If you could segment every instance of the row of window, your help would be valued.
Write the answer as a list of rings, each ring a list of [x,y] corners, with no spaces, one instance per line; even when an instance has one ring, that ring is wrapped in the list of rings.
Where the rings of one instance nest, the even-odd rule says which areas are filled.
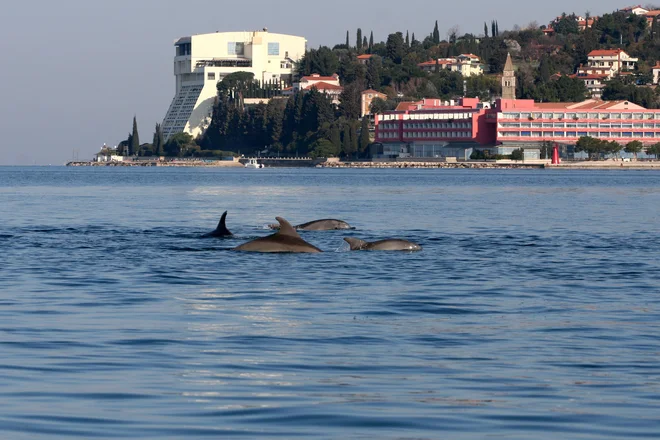
[[[517,131],[513,132],[499,132],[497,137],[521,137],[544,138],[577,138],[585,136],[588,136],[600,138],[660,138],[660,133],[652,132],[598,132],[560,131]]]
[[[429,128],[472,128],[472,122],[426,122],[424,123],[404,123],[403,126],[404,129]]]
[[[472,133],[468,131],[437,132],[416,131],[418,132],[403,132],[403,138],[407,139],[422,138],[472,138]],[[378,132],[378,139],[392,139],[399,138],[398,133],[394,132]]]
[[[472,119],[472,113],[464,112],[459,113],[416,113],[406,114],[402,115],[402,120],[443,120],[468,119]],[[379,121],[386,121],[399,120],[399,114],[384,114],[379,116]]]
[[[609,113],[601,112],[597,113],[577,112],[572,113],[542,112],[500,113],[500,119],[556,119],[558,120],[563,119],[569,120],[580,119],[597,119],[632,120],[630,119],[640,120],[644,119],[648,120],[653,119],[660,120],[660,111],[656,112],[649,112],[643,113],[639,112],[631,113]]]
[[[660,123],[622,123],[588,123],[584,122],[578,123],[566,123],[562,122],[556,123],[531,123],[500,123],[497,125],[501,128],[596,128],[594,129],[603,128],[623,129],[628,128],[645,128],[649,129],[660,128]]]

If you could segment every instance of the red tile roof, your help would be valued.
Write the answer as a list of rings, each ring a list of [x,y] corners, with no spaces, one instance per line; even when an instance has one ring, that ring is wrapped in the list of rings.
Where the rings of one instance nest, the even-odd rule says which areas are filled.
[[[369,59],[373,57],[375,55],[371,54],[365,54],[357,56],[357,59],[363,60],[364,59]]]
[[[334,76],[321,76],[318,74],[313,74],[309,76],[304,76],[301,81],[337,81],[338,77],[337,73],[332,75]]]
[[[318,82],[308,87],[311,88],[313,87],[320,91],[323,90],[343,90],[343,87],[325,82]]]
[[[588,56],[615,56],[619,54],[624,52],[623,50],[619,49],[615,49],[613,50],[594,50],[589,53]]]

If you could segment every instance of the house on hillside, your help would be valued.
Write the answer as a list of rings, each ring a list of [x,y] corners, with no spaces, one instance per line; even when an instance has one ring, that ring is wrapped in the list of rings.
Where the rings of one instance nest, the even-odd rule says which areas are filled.
[[[483,65],[480,60],[479,57],[473,54],[462,54],[453,58],[440,58],[436,60],[431,60],[418,64],[418,67],[425,71],[430,73],[435,71],[437,69],[444,69],[460,73],[465,77],[483,74]]]
[[[358,55],[357,57],[357,61],[361,64],[365,65],[375,56],[372,54],[365,54],[361,55]]]
[[[618,11],[621,12],[627,13],[633,15],[645,15],[650,11],[640,5],[635,5],[637,6],[631,6],[622,9]]]
[[[372,89],[369,89],[361,92],[361,117],[371,114],[371,104],[374,99],[378,98],[383,100],[387,100],[387,95],[384,94]]]
[[[296,92],[300,91],[304,92],[312,89],[313,88],[320,92],[329,96],[332,100],[333,104],[339,105],[339,97],[343,91],[343,88],[340,84],[339,76],[336,73],[330,76],[322,76],[316,73],[310,74],[312,75],[302,77],[299,82],[293,84],[291,88],[284,89],[282,95],[291,95]]]

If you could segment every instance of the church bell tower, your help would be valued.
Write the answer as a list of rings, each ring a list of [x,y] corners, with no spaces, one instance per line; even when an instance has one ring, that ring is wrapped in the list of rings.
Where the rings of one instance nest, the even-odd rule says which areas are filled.
[[[513,64],[510,53],[508,52],[506,61],[503,72],[502,83],[502,99],[516,99],[516,78]]]

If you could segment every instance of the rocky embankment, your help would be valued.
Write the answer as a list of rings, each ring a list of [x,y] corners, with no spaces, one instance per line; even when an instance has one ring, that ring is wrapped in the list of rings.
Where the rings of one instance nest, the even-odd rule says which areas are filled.
[[[487,168],[506,169],[533,169],[542,167],[544,165],[514,164],[504,164],[481,162],[424,162],[409,162],[326,162],[316,166],[318,167],[337,168],[371,168],[375,169],[390,168],[446,168],[483,169]]]

